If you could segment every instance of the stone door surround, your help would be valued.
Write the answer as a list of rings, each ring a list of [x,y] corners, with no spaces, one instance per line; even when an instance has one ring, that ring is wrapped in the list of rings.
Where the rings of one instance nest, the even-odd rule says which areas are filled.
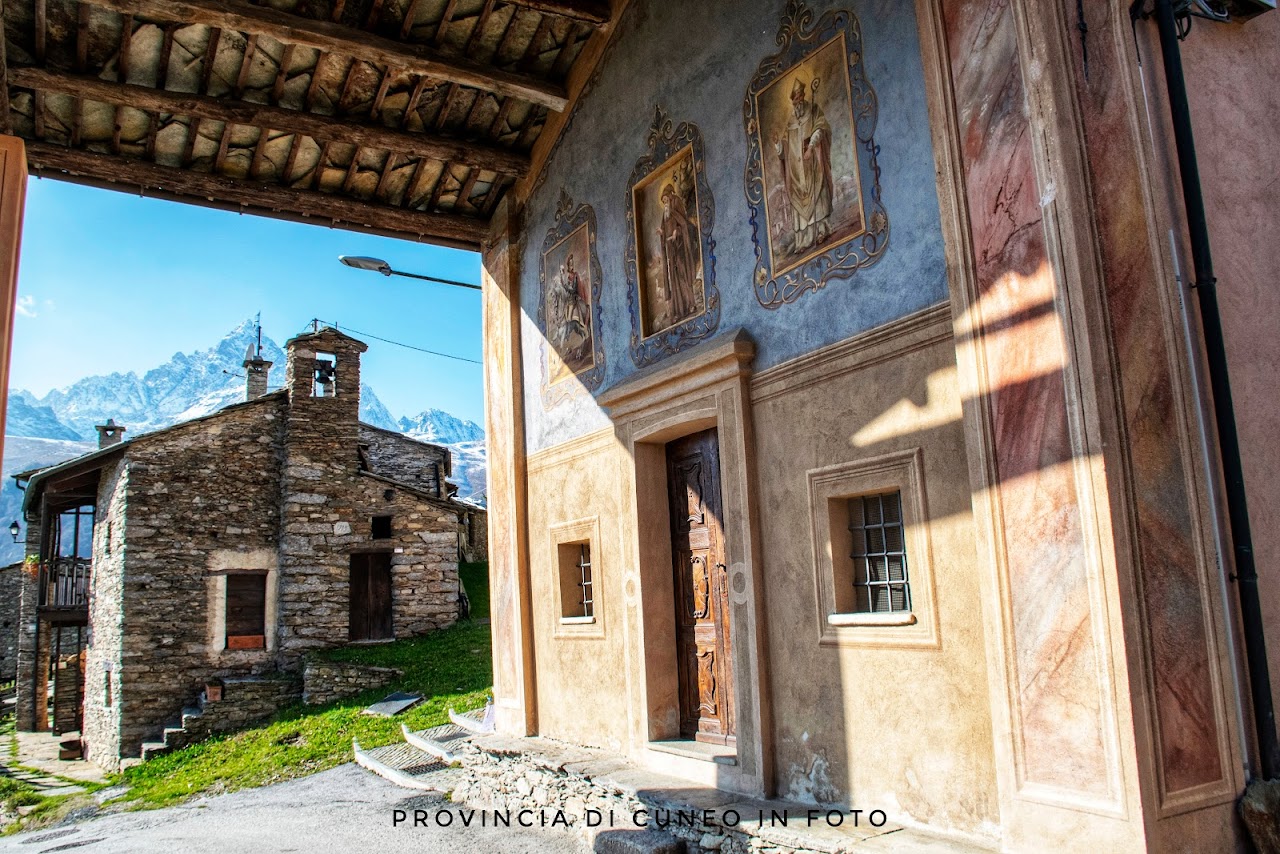
[[[604,392],[598,400],[613,419],[615,432],[631,458],[629,502],[624,520],[623,587],[627,665],[640,675],[640,691],[627,700],[632,753],[653,769],[755,795],[768,795],[773,781],[770,715],[764,625],[756,592],[763,589],[757,539],[755,464],[748,391],[756,345],[743,329],[725,332]],[[668,442],[714,427],[719,438],[723,516],[728,572],[729,624],[734,640],[732,658],[737,744],[736,765],[708,761],[659,750],[652,743],[679,738],[677,669],[670,639],[673,633],[671,553],[665,447]]]

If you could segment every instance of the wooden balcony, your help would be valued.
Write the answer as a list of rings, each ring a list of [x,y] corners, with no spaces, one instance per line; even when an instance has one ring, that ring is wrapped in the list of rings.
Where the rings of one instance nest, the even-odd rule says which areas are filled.
[[[39,593],[38,612],[41,618],[53,623],[74,624],[87,622],[89,584],[91,573],[91,560],[83,557],[63,557],[40,563],[38,589]]]

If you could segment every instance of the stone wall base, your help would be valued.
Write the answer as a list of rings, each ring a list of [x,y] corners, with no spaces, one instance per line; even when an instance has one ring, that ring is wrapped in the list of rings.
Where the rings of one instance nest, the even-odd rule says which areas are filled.
[[[369,690],[387,686],[404,675],[400,669],[309,659],[304,664],[302,702],[314,705],[324,704]]]

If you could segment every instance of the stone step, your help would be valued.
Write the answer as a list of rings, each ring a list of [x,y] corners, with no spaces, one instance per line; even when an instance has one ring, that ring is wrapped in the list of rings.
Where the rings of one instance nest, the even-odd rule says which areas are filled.
[[[355,762],[362,767],[402,787],[416,790],[445,792],[449,790],[453,775],[447,774],[449,767],[438,758],[404,742],[366,750],[360,747],[358,741],[353,739],[353,752]]]
[[[141,760],[146,761],[168,752],[171,748],[163,741],[148,741],[141,744]]]
[[[457,714],[451,707],[448,711],[450,719],[454,725],[473,734],[487,734],[492,732],[492,726],[484,723],[485,709],[479,709]]]
[[[402,732],[406,743],[440,759],[444,763],[451,764],[459,760],[453,751],[459,745],[469,740],[472,733],[454,724],[439,726],[418,732],[411,731],[406,725],[402,723]]]

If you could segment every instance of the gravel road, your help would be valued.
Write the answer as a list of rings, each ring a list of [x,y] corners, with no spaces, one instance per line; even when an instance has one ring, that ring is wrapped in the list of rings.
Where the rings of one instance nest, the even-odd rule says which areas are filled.
[[[322,854],[326,852],[476,852],[580,854],[589,850],[574,834],[548,827],[510,827],[477,826],[484,814],[474,811],[469,829],[460,825],[467,808],[442,802],[437,796],[410,792],[349,764],[316,775],[263,788],[196,800],[180,806],[158,810],[110,814],[72,825],[42,830],[0,839],[0,852],[31,854],[66,851],[90,854],[216,854],[275,852]],[[426,826],[413,827],[414,810],[426,811],[417,814]],[[392,823],[401,810],[405,819],[397,826]]]

